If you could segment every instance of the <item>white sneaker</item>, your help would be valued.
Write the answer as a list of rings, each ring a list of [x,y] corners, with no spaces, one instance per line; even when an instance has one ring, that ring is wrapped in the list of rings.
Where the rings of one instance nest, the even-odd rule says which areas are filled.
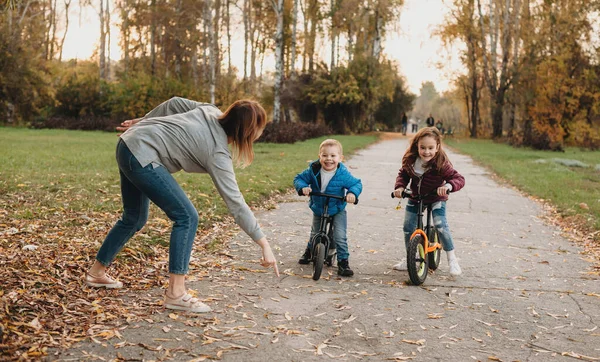
[[[449,260],[449,271],[451,275],[456,276],[460,275],[462,272],[462,271],[460,267],[456,258],[452,258],[454,259]]]
[[[402,261],[396,264],[392,267],[393,270],[404,271],[408,270],[407,269],[407,265],[406,260],[402,260]]]

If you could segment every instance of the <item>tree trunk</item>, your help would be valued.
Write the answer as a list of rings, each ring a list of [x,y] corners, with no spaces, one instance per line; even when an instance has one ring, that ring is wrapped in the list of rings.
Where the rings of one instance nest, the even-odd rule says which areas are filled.
[[[283,76],[283,30],[284,26],[283,19],[284,0],[278,0],[277,6],[272,0],[273,5],[275,9],[275,13],[277,17],[277,25],[275,37],[275,43],[276,47],[275,52],[275,73],[274,96],[273,123],[280,123],[281,111],[281,105],[280,101]]]
[[[62,62],[63,49],[65,40],[69,25],[69,9],[71,1],[72,0],[66,0],[64,1],[65,5],[65,29],[60,43],[59,52],[59,59],[58,57],[59,62]]]
[[[228,76],[232,76],[231,75],[233,71],[231,57],[231,32],[230,5],[230,1],[232,0],[226,0],[226,24],[227,40],[228,68]]]
[[[106,79],[110,79],[111,75],[110,68],[111,68],[110,64],[111,60],[110,53],[111,38],[110,27],[110,2],[111,1],[107,0],[105,10],[105,26],[106,40],[107,38],[106,45],[106,50],[107,48],[106,54],[105,73]]]
[[[207,14],[206,12],[207,27],[209,31],[208,37],[210,50],[209,55],[209,65],[210,69],[209,80],[210,103],[215,104],[216,73],[216,68],[217,56],[215,51],[217,46],[216,47],[216,42],[215,25],[213,21],[212,10],[212,0],[205,0],[206,2]]]
[[[373,51],[372,55],[375,59],[379,59],[380,57],[381,52],[382,48],[381,47],[381,43],[383,27],[383,20],[380,15],[378,8],[375,12],[375,35],[373,41]]]
[[[151,32],[150,36],[151,70],[151,75],[154,76],[156,75],[156,12],[156,0],[151,0],[151,27],[150,32]],[[167,68],[168,70],[168,65]]]
[[[297,20],[298,6],[299,0],[294,0],[293,6],[292,17],[292,23],[291,46],[291,58],[290,56],[291,78],[295,77],[296,73],[296,46],[297,38],[296,40],[297,30]]]
[[[309,0],[309,6],[308,10],[310,19],[310,29],[306,47],[307,47],[308,65],[308,73],[312,74],[314,70],[314,54],[315,50],[316,34],[318,15],[318,4],[317,0]]]
[[[213,49],[215,54],[215,74],[214,78],[215,86],[220,73],[221,58],[220,49],[220,45],[219,41],[220,37],[221,17],[221,0],[215,0],[215,4],[214,7],[215,11],[214,24],[213,45]]]
[[[330,70],[333,70],[335,66],[335,52],[336,48],[335,43],[336,38],[335,33],[335,20],[336,4],[336,0],[330,0],[331,16],[330,38],[331,42],[331,52],[330,57],[331,55],[330,66]]]
[[[124,73],[127,78],[129,67],[129,47],[130,33],[129,24],[128,5],[128,1],[124,1],[126,2],[121,4],[121,18],[123,19],[121,29],[123,40],[123,61]]]
[[[106,39],[105,24],[104,1],[106,0],[100,0],[100,10],[99,14],[100,24],[100,37],[99,60],[99,76],[102,80],[106,79],[105,59]]]
[[[244,30],[244,45],[243,80],[245,85],[247,80],[247,75],[248,45],[249,39],[248,34],[250,30],[249,27],[249,20],[250,4],[251,0],[244,0],[243,6],[244,8],[243,14]]]

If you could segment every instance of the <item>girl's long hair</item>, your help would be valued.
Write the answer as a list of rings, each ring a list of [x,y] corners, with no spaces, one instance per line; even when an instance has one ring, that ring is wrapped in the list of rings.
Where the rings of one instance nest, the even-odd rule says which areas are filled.
[[[402,159],[402,167],[411,171],[416,160],[419,156],[418,149],[418,144],[421,139],[425,137],[430,137],[434,138],[438,147],[438,151],[434,157],[424,166],[439,171],[443,168],[446,163],[451,164],[447,155],[442,147],[442,136],[439,130],[435,127],[426,127],[418,131],[411,140],[409,146]]]
[[[266,113],[263,107],[256,101],[244,99],[246,100],[239,100],[230,105],[228,109],[219,117],[219,121],[233,147],[233,158],[237,164],[243,167],[250,165],[254,159],[253,143],[262,133],[268,121]]]

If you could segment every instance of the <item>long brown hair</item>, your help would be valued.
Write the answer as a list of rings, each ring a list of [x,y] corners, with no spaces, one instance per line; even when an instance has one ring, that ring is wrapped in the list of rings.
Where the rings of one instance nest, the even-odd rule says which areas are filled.
[[[233,149],[233,158],[237,164],[243,167],[250,165],[254,159],[253,143],[261,134],[268,122],[267,116],[263,107],[256,101],[244,99],[236,101],[232,104],[229,107],[219,119],[220,123],[228,137],[228,141],[232,143]]]
[[[442,147],[442,136],[439,130],[435,127],[426,127],[418,131],[411,140],[409,146],[402,159],[402,167],[406,169],[412,169],[415,162],[419,155],[418,150],[418,144],[421,139],[425,137],[430,137],[434,138],[438,147],[438,151],[434,157],[424,166],[440,171],[446,163],[450,163],[449,159]]]

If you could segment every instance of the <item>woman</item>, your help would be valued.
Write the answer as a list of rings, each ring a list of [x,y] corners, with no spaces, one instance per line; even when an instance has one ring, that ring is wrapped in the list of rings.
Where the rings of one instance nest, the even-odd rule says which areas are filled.
[[[262,249],[261,264],[266,267],[272,266],[279,277],[276,260],[268,242],[253,214],[245,202],[236,181],[231,154],[227,145],[232,144],[233,160],[246,167],[254,160],[253,143],[261,134],[267,122],[265,110],[256,102],[248,100],[235,101],[223,114],[215,105],[174,97],[160,105],[141,118],[124,122],[117,129],[123,132],[117,146],[116,157],[120,173],[123,214],[107,235],[96,257],[96,261],[86,275],[86,284],[93,287],[122,288],[122,283],[108,276],[105,271],[129,239],[144,226],[147,220],[150,200],[162,209],[173,222],[173,226],[170,238],[169,263],[169,283],[164,302],[166,308],[202,313],[209,312],[211,308],[188,294],[185,285],[193,243],[198,224],[198,213],[182,189],[171,174],[183,169],[187,172],[208,173],[236,222]]]

